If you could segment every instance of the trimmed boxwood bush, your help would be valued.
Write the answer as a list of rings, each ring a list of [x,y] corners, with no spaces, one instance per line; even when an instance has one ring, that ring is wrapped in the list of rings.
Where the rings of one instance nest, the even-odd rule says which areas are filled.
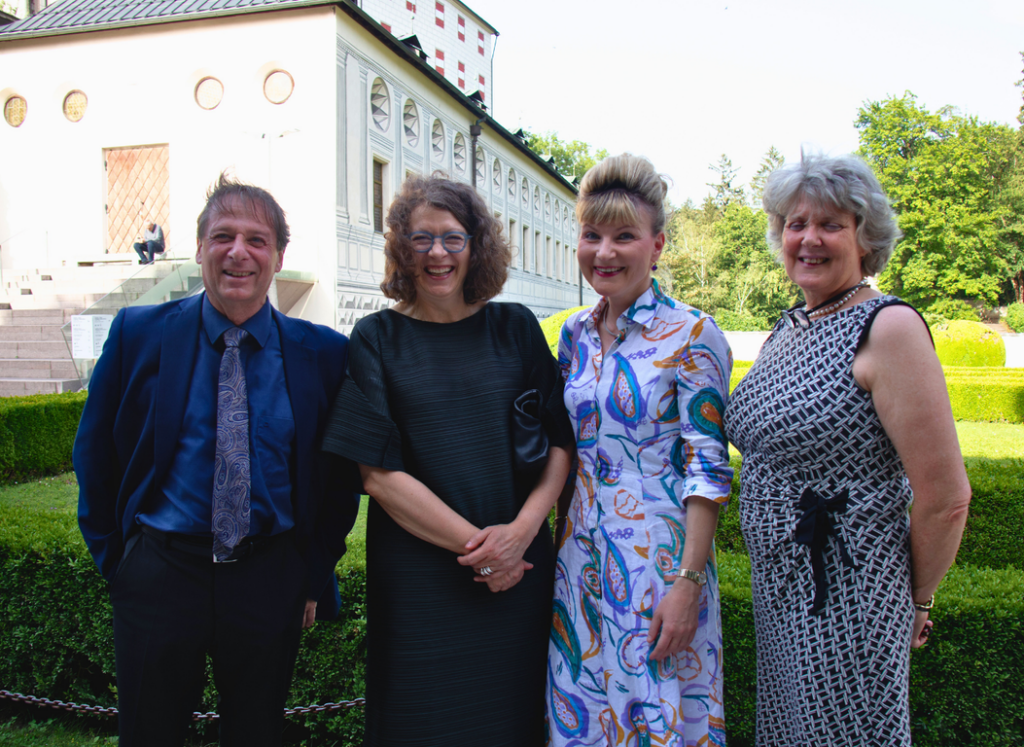
[[[58,473],[70,469],[72,446],[86,398],[86,392],[50,394],[0,398],[0,484],[23,480],[30,477]]]
[[[1004,366],[1006,359],[1005,346],[1000,335],[982,324],[970,321],[959,320],[937,325],[931,329],[932,335],[940,362],[945,366]]]
[[[591,308],[588,306],[579,306],[563,310],[540,321],[540,325],[553,356],[557,358],[557,354],[558,342],[561,329],[566,320],[576,311],[586,308]]]
[[[99,577],[78,532],[73,504],[30,507],[0,501],[0,686],[17,692],[109,706],[115,704],[111,613],[105,582]],[[1017,566],[992,571],[956,565],[938,591],[935,614],[936,632],[928,646],[911,654],[911,704],[915,746],[936,747],[952,744],[1019,745],[1024,722],[1024,660],[1014,654],[1024,646],[1024,575]],[[355,536],[338,570],[344,604],[342,620],[318,624],[303,635],[289,706],[353,699],[362,695],[365,670],[365,565],[363,538]],[[748,558],[741,552],[727,552],[720,528],[718,553],[725,648],[725,708],[729,745],[742,747],[753,744],[756,685],[756,648],[752,618]],[[301,716],[314,738],[338,740],[343,746],[361,743],[362,710]],[[1005,472],[989,486],[992,492],[1003,491],[1011,473],[1008,463]],[[201,709],[216,709],[213,688],[208,688]],[[1014,561],[1007,549],[997,551]]]
[[[718,327],[723,330],[732,331],[767,331],[772,329],[776,320],[757,316],[747,313],[739,313],[725,309],[719,309],[714,312],[713,317]]]
[[[1024,332],[1024,304],[1018,303],[1014,303],[1009,305],[1005,319],[1006,324],[1016,333]]]

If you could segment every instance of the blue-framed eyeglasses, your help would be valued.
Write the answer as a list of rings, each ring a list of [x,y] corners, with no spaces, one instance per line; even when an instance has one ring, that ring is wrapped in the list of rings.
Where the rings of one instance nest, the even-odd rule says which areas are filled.
[[[472,236],[463,232],[451,231],[436,235],[422,230],[405,236],[410,242],[414,251],[418,253],[428,253],[432,248],[435,241],[439,239],[444,250],[449,253],[458,253],[464,250]]]

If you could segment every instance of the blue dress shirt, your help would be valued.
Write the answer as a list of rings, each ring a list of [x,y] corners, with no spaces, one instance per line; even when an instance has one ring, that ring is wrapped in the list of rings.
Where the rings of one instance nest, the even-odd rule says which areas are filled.
[[[274,535],[294,527],[290,468],[295,431],[293,412],[287,390],[279,330],[273,321],[269,301],[252,317],[241,325],[250,335],[240,346],[242,363],[245,368],[248,393],[251,486],[249,535]],[[219,369],[224,346],[222,334],[235,325],[212,306],[204,296],[196,362],[189,389],[188,402],[172,463],[162,485],[157,488],[146,509],[136,517],[139,522],[163,531],[199,535],[211,535],[213,478],[216,443],[216,418]]]

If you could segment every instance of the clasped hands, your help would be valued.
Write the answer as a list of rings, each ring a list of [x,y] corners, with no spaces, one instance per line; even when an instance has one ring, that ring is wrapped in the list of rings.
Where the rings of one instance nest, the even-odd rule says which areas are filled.
[[[472,568],[478,572],[473,581],[485,583],[492,592],[499,592],[511,588],[521,580],[525,571],[533,568],[533,564],[523,560],[523,555],[533,538],[517,522],[486,527],[477,532],[465,545],[467,554],[458,557],[458,563]],[[479,570],[489,568],[491,572],[487,575],[481,574]]]

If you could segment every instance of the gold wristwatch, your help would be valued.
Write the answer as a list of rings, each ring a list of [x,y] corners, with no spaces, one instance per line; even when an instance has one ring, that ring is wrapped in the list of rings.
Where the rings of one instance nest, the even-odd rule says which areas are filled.
[[[680,569],[678,573],[678,578],[685,578],[696,583],[699,587],[703,587],[707,581],[707,577],[706,572],[700,572],[688,569]]]

